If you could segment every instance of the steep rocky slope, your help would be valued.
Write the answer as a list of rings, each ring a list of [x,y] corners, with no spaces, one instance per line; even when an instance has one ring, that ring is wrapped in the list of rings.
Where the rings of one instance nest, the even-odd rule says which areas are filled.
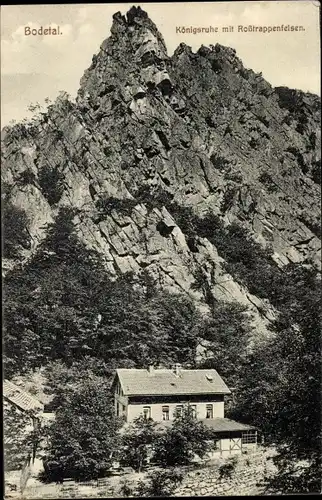
[[[180,44],[172,57],[168,56],[163,38],[145,12],[134,7],[125,15],[115,14],[110,37],[103,42],[90,67],[85,71],[75,104],[62,95],[44,114],[27,124],[20,124],[3,129],[3,163],[2,174],[6,195],[15,206],[24,210],[29,220],[28,228],[32,243],[30,248],[21,250],[22,258],[28,259],[46,233],[47,224],[54,220],[60,207],[68,205],[80,209],[75,220],[79,236],[88,246],[99,251],[111,273],[147,269],[160,285],[174,291],[183,291],[204,305],[204,289],[216,299],[240,302],[248,306],[258,330],[265,332],[267,324],[274,316],[274,310],[268,301],[250,293],[244,283],[227,272],[224,254],[195,224],[190,232],[186,214],[195,215],[197,221],[209,214],[216,215],[224,228],[237,221],[264,248],[272,249],[276,266],[283,266],[289,262],[320,261],[319,198],[320,166],[320,101],[317,96],[285,88],[274,88],[259,75],[245,68],[233,49],[218,45],[200,48],[196,54],[185,44]],[[17,262],[9,259],[5,264],[10,267]],[[203,287],[197,286],[198,279],[203,281]]]

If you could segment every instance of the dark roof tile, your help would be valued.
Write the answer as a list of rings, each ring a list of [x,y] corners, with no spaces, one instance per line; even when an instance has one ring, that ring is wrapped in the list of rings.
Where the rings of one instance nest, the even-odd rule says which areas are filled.
[[[202,423],[216,432],[228,432],[241,431],[245,432],[251,430],[256,430],[256,427],[246,424],[241,423],[227,418],[216,418],[212,419],[205,419],[201,420]],[[173,423],[173,421],[166,421],[158,422],[158,427],[162,428],[162,427],[166,428],[171,426]]]
[[[186,370],[182,369],[179,377],[171,369],[156,369],[151,371],[143,369],[116,369],[124,394],[128,396],[135,395],[175,395],[204,394],[230,394],[229,389],[216,370]]]
[[[3,385],[3,396],[5,399],[13,404],[23,411],[29,411],[27,410],[38,411],[43,410],[43,404],[31,395],[23,390],[19,387],[8,380],[4,380]]]

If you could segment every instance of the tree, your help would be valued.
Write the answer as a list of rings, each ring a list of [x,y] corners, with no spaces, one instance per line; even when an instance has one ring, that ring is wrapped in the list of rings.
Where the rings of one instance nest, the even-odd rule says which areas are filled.
[[[228,385],[232,387],[236,387],[243,376],[242,368],[248,356],[248,348],[250,339],[253,333],[253,329],[250,322],[251,318],[247,313],[247,309],[239,304],[235,303],[224,303],[216,302],[212,308],[209,317],[204,323],[203,328],[200,332],[200,336],[207,341],[207,357],[199,363],[199,368],[213,368],[218,370]]]
[[[53,166],[45,165],[39,172],[38,178],[40,187],[45,197],[50,205],[54,205],[59,202],[63,194],[64,190],[64,184],[65,178],[63,172],[59,169],[59,165]]]
[[[157,440],[154,447],[154,451],[153,460],[164,466],[186,465],[192,462],[195,456],[202,458],[215,446],[213,442],[216,438],[214,432],[194,417],[191,406],[186,406],[181,413],[177,412],[174,419],[172,426],[164,431]]]
[[[22,248],[30,248],[31,240],[28,230],[28,218],[24,210],[18,208],[5,198],[2,204],[2,210],[3,214],[2,221],[4,230],[3,247],[3,256],[6,258],[18,258]]]
[[[77,392],[82,390],[83,380],[101,380],[108,388],[114,375],[114,371],[109,364],[100,358],[85,356],[81,359],[74,359],[71,363],[67,364],[61,360],[57,360],[49,362],[44,371],[45,380],[44,391],[47,395],[52,396],[51,403],[55,409],[65,404],[66,390],[68,387],[68,394],[72,391]]]
[[[96,325],[98,314],[96,297],[103,294],[112,295],[111,280],[94,252],[88,251],[78,240],[73,222],[74,212],[68,209],[61,209],[55,222],[49,227],[47,236],[39,247],[35,256],[23,268],[17,267],[5,277],[5,287],[6,295],[4,304],[5,328],[5,371],[8,376],[40,366],[45,366],[48,361],[54,359],[65,359],[67,363],[72,358],[88,355],[90,350],[88,344],[97,331]]]
[[[11,404],[5,402],[3,409],[4,433],[4,467],[6,471],[15,470],[20,469],[30,454],[32,450],[31,428],[32,424],[32,413],[24,412],[21,411]]]
[[[178,485],[182,482],[183,476],[182,472],[178,470],[174,469],[168,470],[157,470],[152,472],[148,477],[148,482],[140,481],[137,488],[136,495],[134,496],[143,497],[168,497],[172,496],[174,492]]]
[[[146,421],[143,416],[139,416],[127,427],[122,435],[120,450],[120,459],[121,465],[124,465],[132,467],[138,472],[140,472],[142,468],[146,463],[151,447],[157,438],[157,434],[155,429],[156,425],[152,420]]]
[[[235,395],[234,417],[259,426],[266,435],[266,441],[277,445],[278,453],[276,460],[280,472],[274,482],[275,487],[286,492],[315,492],[320,490],[321,464],[321,344],[320,332],[321,318],[320,279],[314,268],[295,265],[290,265],[283,269],[284,281],[276,292],[276,302],[281,312],[273,327],[275,335],[251,355],[243,369],[244,377]]]
[[[117,448],[118,437],[117,432],[120,423],[114,417],[114,410],[110,392],[105,383],[104,379],[92,378],[75,389],[66,387],[63,397],[63,404],[58,408],[54,422],[47,429],[47,441],[44,453],[46,477],[50,480],[61,481],[65,476],[77,479],[94,479],[106,475],[111,464],[112,454]]]
[[[88,357],[103,359],[112,369],[119,365],[144,366],[154,363],[170,364],[176,362],[193,363],[200,324],[202,319],[193,302],[188,298],[159,291],[150,283],[143,288],[142,281],[129,274],[111,277],[104,267],[97,253],[88,249],[79,241],[75,227],[75,211],[65,207],[60,210],[54,223],[49,226],[46,238],[41,243],[35,256],[22,268],[17,268],[5,277],[6,298],[4,306],[6,335],[6,358],[5,363],[7,376],[38,367],[59,359],[69,366],[72,360]]]

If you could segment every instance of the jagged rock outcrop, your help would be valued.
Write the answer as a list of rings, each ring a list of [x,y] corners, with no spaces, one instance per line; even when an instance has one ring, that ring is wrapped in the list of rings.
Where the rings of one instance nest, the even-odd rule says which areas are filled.
[[[202,47],[195,53],[182,43],[169,58],[162,36],[143,10],[133,7],[126,15],[114,14],[110,37],[103,42],[90,67],[85,71],[75,104],[62,95],[40,118],[28,124],[21,124],[3,129],[3,180],[13,204],[27,213],[33,245],[22,253],[26,259],[46,233],[46,228],[64,205],[79,208],[76,224],[79,236],[88,246],[98,250],[111,273],[148,269],[161,286],[189,294],[202,304],[203,294],[193,286],[200,271],[215,299],[238,301],[249,306],[258,330],[264,331],[275,314],[270,304],[250,294],[244,286],[227,273],[215,245],[202,236],[191,242],[167,204],[153,204],[154,195],[161,192],[180,206],[189,207],[201,217],[210,211],[228,225],[235,221],[244,226],[262,246],[273,248],[275,260],[278,266],[310,259],[320,264],[319,200],[320,164],[320,102],[317,96],[281,87],[275,89],[258,74],[245,68],[233,49],[219,45]]]

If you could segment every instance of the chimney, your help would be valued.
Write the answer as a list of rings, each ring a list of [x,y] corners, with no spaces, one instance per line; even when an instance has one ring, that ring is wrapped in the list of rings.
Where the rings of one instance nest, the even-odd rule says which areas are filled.
[[[149,365],[148,370],[149,375],[154,375],[154,367],[153,365]]]
[[[177,363],[174,366],[174,370],[173,370],[176,376],[179,377],[181,376],[181,364]]]

